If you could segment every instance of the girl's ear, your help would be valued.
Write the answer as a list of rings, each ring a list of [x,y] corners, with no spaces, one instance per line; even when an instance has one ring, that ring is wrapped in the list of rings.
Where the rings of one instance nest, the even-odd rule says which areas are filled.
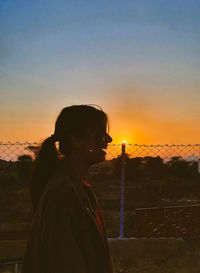
[[[70,144],[77,150],[79,150],[81,148],[82,144],[81,140],[78,138],[74,136],[71,136],[69,139]]]

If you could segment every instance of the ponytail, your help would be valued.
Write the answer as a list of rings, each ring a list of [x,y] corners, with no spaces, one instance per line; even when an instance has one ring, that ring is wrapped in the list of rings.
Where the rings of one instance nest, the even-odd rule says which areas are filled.
[[[38,203],[42,194],[47,183],[49,178],[55,170],[57,167],[60,160],[60,157],[57,149],[55,145],[55,141],[53,137],[51,136],[43,141],[40,148],[39,153],[38,153],[34,162],[32,171],[30,179],[31,197],[33,213],[35,213]]]

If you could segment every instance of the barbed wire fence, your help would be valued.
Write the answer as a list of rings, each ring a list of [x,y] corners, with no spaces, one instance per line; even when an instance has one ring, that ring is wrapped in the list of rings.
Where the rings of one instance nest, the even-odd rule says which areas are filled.
[[[176,144],[170,145],[166,144],[162,145],[158,144],[158,145],[133,144],[132,144],[125,144],[125,152],[130,158],[137,157],[155,157],[160,156],[165,162],[176,156],[189,161],[198,161],[200,158],[200,144],[189,144],[185,145],[181,144],[177,145]],[[30,155],[34,159],[36,154],[38,150],[39,144],[38,142],[22,142],[16,141],[18,142],[13,142],[7,141],[9,142],[0,142],[0,160],[9,161],[17,161],[18,157],[22,155]],[[107,151],[106,159],[109,160],[116,158],[122,155],[122,144],[109,144]]]
[[[121,157],[122,161],[121,168],[121,198],[120,221],[120,238],[124,238],[124,230],[123,232],[124,224],[124,189],[126,177],[125,176],[126,170],[125,157],[133,158],[140,157],[142,158],[147,157],[158,157],[162,158],[165,163],[170,160],[174,157],[180,158],[182,160],[197,162],[198,171],[200,174],[200,144],[189,144],[185,145],[181,144],[177,145],[175,144],[171,145],[167,144],[163,145],[160,144],[156,145],[134,144],[129,144],[123,143],[121,144],[110,144],[107,149],[106,160],[111,160],[115,158]],[[17,142],[13,143],[8,141],[9,142],[0,142],[0,165],[5,166],[11,162],[17,162],[20,158],[20,156],[30,156],[34,160],[39,149],[40,144],[37,142]],[[147,216],[147,213],[142,211],[142,215],[145,213]]]

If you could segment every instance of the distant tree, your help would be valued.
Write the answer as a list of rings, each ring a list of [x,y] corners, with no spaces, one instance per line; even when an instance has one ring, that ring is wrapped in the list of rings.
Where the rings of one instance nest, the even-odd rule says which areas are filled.
[[[128,160],[127,159],[126,170],[126,175],[127,179],[128,179],[132,180],[137,181],[144,177],[143,170],[143,158],[141,157],[134,157],[136,158],[132,158]]]
[[[156,157],[151,157],[147,156],[149,157],[144,157],[142,161],[143,165],[143,169],[144,173],[145,176],[151,178],[162,178],[165,173],[165,166],[162,158],[158,156]]]
[[[17,165],[18,172],[19,178],[23,185],[27,185],[27,183],[29,176],[32,164],[33,161],[31,156],[29,155],[24,155],[26,154],[18,156]]]
[[[194,166],[195,168],[195,164],[190,162],[183,159],[179,156],[175,156],[177,157],[172,157],[171,160],[166,163],[166,165],[168,172],[168,176],[173,177],[181,178],[183,179],[187,179],[191,178],[191,176],[195,175],[197,172],[197,168],[195,172]]]
[[[37,146],[30,145],[25,148],[25,149],[34,153],[34,154],[36,157],[39,151],[40,147],[39,145]]]
[[[200,181],[200,177],[197,171],[197,162],[187,161],[182,158],[183,157],[177,156],[176,157],[172,157],[171,160],[166,163],[166,168],[167,172],[166,173],[165,182],[163,185],[162,194],[163,198],[167,198],[171,200],[177,201],[182,199],[183,200],[192,202],[193,199],[197,198],[200,187],[199,186]]]

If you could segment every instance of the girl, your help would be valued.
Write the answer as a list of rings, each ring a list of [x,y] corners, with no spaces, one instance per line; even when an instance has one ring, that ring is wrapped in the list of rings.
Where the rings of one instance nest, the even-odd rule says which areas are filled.
[[[108,119],[106,114],[102,110],[89,105],[73,105],[62,110],[56,121],[54,134],[46,139],[42,144],[36,159],[31,179],[31,195],[33,206],[34,215],[26,250],[22,272],[25,273],[113,273],[110,253],[105,232],[105,227],[102,214],[95,196],[89,184],[87,183],[85,175],[89,167],[95,164],[105,160],[105,151],[107,144],[113,140],[107,132],[108,124]],[[55,142],[59,143],[59,150],[56,149]]]

